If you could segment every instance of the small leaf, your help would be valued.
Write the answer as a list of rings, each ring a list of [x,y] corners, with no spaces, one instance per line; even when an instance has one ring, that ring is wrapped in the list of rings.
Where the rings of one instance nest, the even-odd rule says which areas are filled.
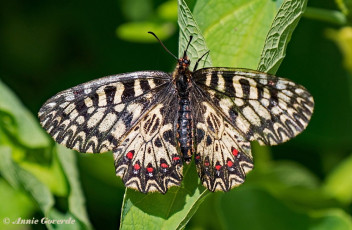
[[[258,69],[260,71],[267,72],[273,74],[275,74],[279,67],[282,61],[285,56],[287,45],[291,38],[291,36],[299,21],[306,7],[307,0],[286,0],[282,5],[279,10],[276,16],[269,32],[266,39],[264,47],[259,64]]]
[[[183,54],[190,39],[190,36],[193,36],[193,39],[187,51],[188,57],[191,61],[190,69],[192,70],[195,64],[202,55],[209,51],[206,45],[205,40],[200,29],[197,24],[197,23],[194,19],[192,14],[184,0],[178,0],[179,5],[178,12],[179,15],[178,22],[180,28],[179,41],[179,57],[183,57]],[[211,59],[209,55],[200,60],[198,67],[201,68],[207,67],[211,67],[212,65]]]

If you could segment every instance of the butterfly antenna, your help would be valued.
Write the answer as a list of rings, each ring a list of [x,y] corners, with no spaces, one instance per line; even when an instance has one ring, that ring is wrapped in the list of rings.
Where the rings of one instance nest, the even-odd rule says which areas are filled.
[[[172,53],[171,54],[171,50],[170,52],[158,37],[157,37],[155,33],[149,31],[148,33],[153,35],[155,37],[165,50],[177,60],[179,59]]]
[[[190,39],[184,52],[183,58],[184,56],[184,59],[187,55],[187,51],[191,42],[193,38],[192,34],[190,37]]]
[[[203,59],[204,56],[208,54],[209,54],[210,50],[208,51],[201,56],[197,61],[194,67],[193,71],[195,71],[196,70],[199,63],[201,59]]]

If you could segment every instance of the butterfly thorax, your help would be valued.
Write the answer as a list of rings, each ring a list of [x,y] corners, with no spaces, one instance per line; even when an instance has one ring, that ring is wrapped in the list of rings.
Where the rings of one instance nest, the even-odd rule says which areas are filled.
[[[191,80],[190,82],[191,73],[189,67],[190,62],[188,58],[184,57],[179,60],[176,70],[173,74],[173,78],[175,83],[178,94],[179,104],[177,126],[177,141],[183,158],[185,162],[189,163],[191,161],[192,153],[192,125],[190,104],[189,95],[189,90],[191,86]]]

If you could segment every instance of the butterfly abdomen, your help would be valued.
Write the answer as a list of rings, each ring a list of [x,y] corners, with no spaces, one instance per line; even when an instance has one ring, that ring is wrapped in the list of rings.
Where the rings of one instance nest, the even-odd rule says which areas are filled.
[[[191,128],[192,126],[191,119],[190,102],[188,98],[181,98],[179,104],[180,105],[178,115],[177,132],[178,142],[184,161],[189,162],[191,161],[192,153],[191,149],[192,143],[192,137]]]
[[[192,123],[190,103],[189,96],[189,86],[190,82],[187,76],[184,72],[182,73],[178,72],[178,78],[176,81],[176,85],[178,93],[179,103],[179,107],[177,125],[177,139],[180,150],[184,161],[188,163],[191,161],[192,155]]]

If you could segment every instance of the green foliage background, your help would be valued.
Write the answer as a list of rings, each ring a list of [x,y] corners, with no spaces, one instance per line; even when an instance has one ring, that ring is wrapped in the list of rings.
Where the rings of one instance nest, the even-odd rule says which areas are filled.
[[[187,8],[181,8],[185,15],[179,19],[182,33],[178,34],[176,1],[149,0],[65,1],[26,1],[14,0],[1,3],[0,11],[0,198],[0,229],[92,229],[116,229],[120,227],[124,229],[171,229],[175,228],[198,229],[352,229],[352,133],[352,55],[351,0],[323,1],[309,0],[307,9],[298,23],[299,15],[288,22],[289,14],[276,15],[282,4],[301,1],[268,1],[260,0],[243,1],[199,0],[187,1],[195,21],[187,13]],[[169,72],[174,69],[175,60],[167,54],[146,31],[154,31],[171,51],[182,50],[190,33],[198,33],[189,55],[195,59],[210,48],[210,55],[201,66],[226,66],[259,69],[289,78],[305,86],[315,98],[316,106],[312,120],[306,131],[289,142],[273,147],[265,147],[252,143],[256,168],[249,174],[245,184],[227,193],[209,193],[200,184],[192,164],[184,169],[185,179],[181,188],[171,188],[167,195],[153,194],[146,195],[125,189],[120,179],[115,176],[112,155],[108,153],[99,155],[83,155],[56,145],[40,127],[35,115],[45,100],[59,91],[99,77],[118,73],[157,69]],[[24,219],[72,219],[76,223],[72,225],[15,225],[2,223],[6,216],[13,222],[20,217]],[[276,41],[278,30],[281,37]],[[183,23],[184,19],[193,25]],[[296,28],[291,37],[291,33],[297,23]]]

